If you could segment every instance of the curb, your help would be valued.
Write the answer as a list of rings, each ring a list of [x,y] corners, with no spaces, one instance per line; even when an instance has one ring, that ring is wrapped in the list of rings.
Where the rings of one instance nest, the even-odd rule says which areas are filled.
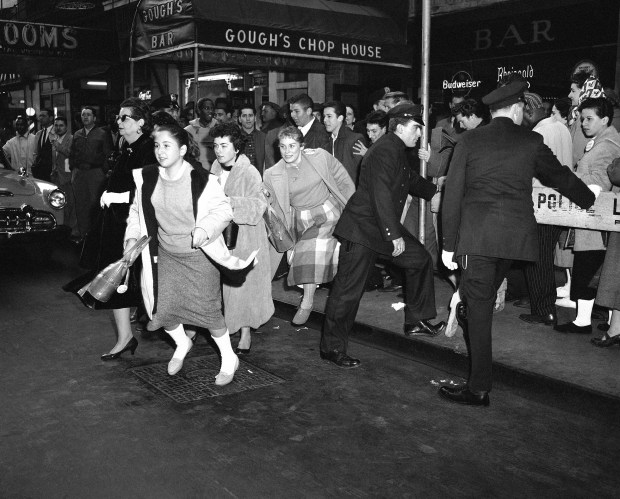
[[[523,398],[532,399],[544,404],[581,415],[586,415],[616,425],[620,414],[620,398],[578,385],[499,362],[493,361],[493,377],[495,385],[502,385],[509,388]],[[383,350],[390,353],[446,371],[451,375],[466,378],[469,366],[467,356],[445,347],[412,337],[407,337],[394,332],[355,321],[350,337],[351,342]],[[274,299],[275,316],[283,320],[291,321],[298,306]],[[321,330],[325,314],[313,309],[306,325],[309,329]]]

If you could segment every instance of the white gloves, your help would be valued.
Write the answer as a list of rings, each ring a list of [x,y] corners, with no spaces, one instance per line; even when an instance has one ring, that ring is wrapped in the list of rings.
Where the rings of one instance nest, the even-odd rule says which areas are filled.
[[[119,193],[104,191],[100,199],[100,205],[103,209],[103,207],[109,207],[113,203],[122,203],[129,204],[129,191],[121,193]]]
[[[599,194],[600,194],[602,189],[600,189],[602,188],[598,185],[591,184],[593,185],[588,185],[588,188],[594,193],[595,197],[595,199],[598,198]]]
[[[442,261],[446,268],[450,270],[455,270],[459,267],[457,263],[453,261],[454,253],[455,252],[450,252],[443,250],[442,253]]]

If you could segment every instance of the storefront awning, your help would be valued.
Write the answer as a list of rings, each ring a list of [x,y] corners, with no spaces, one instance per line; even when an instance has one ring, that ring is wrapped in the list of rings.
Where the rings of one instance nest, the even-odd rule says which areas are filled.
[[[112,61],[118,58],[117,44],[113,40],[110,32],[66,26],[37,23],[29,23],[6,20],[0,20],[0,66],[5,73],[17,73],[24,77],[34,76],[43,74],[50,75],[75,76],[93,74],[106,70]]]
[[[137,7],[132,33],[132,46],[131,61],[137,61],[154,57],[173,60],[172,53],[192,48],[286,56],[412,68],[412,51],[406,44],[406,23],[401,23],[378,8],[324,0],[223,0],[142,0]]]

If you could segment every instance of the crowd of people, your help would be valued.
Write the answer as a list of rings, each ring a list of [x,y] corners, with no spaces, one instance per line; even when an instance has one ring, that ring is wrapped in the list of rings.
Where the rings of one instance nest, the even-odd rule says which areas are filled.
[[[164,96],[149,105],[134,97],[122,102],[113,126],[97,127],[97,109],[85,105],[79,116],[83,126],[70,136],[65,118],[43,109],[38,117],[40,131],[33,135],[25,118],[16,118],[15,135],[3,147],[5,167],[22,168],[37,178],[54,181],[68,193],[67,220],[74,239],[83,245],[81,264],[91,271],[64,288],[75,293],[96,272],[123,256],[143,234],[152,238],[131,278],[128,293],[116,294],[107,304],[87,303],[91,307],[113,309],[118,341],[101,359],[112,360],[138,347],[130,322],[142,313],[129,313],[136,307],[148,316],[148,331],[163,328],[177,346],[167,368],[170,375],[178,373],[201,328],[208,329],[223,358],[216,385],[231,383],[239,364],[237,356],[251,353],[251,332],[266,322],[274,312],[270,281],[287,274],[287,284],[303,290],[293,324],[302,325],[309,319],[317,286],[331,286],[320,344],[321,357],[343,368],[357,367],[361,361],[348,355],[348,337],[365,289],[404,292],[404,334],[434,336],[445,330],[445,322],[435,323],[434,271],[444,276],[455,287],[454,313],[464,332],[472,361],[467,385],[441,387],[440,394],[453,402],[488,406],[491,386],[491,325],[497,289],[509,272],[513,260],[523,261],[528,294],[515,304],[532,308],[519,316],[525,322],[552,326],[562,334],[592,334],[591,318],[595,303],[610,312],[601,337],[591,339],[597,348],[620,344],[620,234],[536,224],[532,206],[532,185],[551,186],[583,208],[589,208],[601,192],[620,192],[620,105],[613,90],[603,87],[595,72],[572,74],[566,97],[547,102],[519,77],[511,76],[486,96],[453,95],[444,114],[434,112],[425,124],[422,107],[404,93],[387,89],[362,120],[353,107],[337,100],[316,104],[308,94],[295,95],[282,105],[264,101],[258,110],[248,103],[233,109],[228,100],[204,97],[181,110],[173,96]],[[269,242],[268,210],[283,224],[293,242],[286,251]],[[557,324],[556,305],[576,307],[576,319],[566,324]],[[428,201],[424,245],[417,238],[420,200]],[[222,261],[244,261],[259,251],[251,267],[230,272]],[[424,126],[432,129],[427,150],[417,144]],[[555,268],[565,268],[567,285],[556,287]],[[420,159],[427,162],[426,177],[419,174]],[[230,334],[241,333],[236,348],[232,347]],[[391,277],[391,286],[384,286],[384,275]]]

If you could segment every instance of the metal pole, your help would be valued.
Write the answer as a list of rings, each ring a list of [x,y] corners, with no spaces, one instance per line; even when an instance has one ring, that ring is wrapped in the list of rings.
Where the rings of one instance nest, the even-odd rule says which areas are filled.
[[[194,93],[194,105],[195,111],[197,105],[199,92],[198,91],[199,64],[199,49],[197,43],[195,47],[194,60],[194,86],[195,84]]]
[[[426,126],[422,128],[421,142],[420,147],[427,150],[429,135],[429,94],[428,90],[429,86],[429,67],[430,45],[430,14],[431,0],[423,0],[422,11],[422,46],[421,69],[421,99],[423,107],[423,118]],[[425,244],[426,206],[426,201],[420,197],[419,206],[419,240],[421,244]],[[426,161],[420,159],[420,175],[426,178],[427,166]]]

